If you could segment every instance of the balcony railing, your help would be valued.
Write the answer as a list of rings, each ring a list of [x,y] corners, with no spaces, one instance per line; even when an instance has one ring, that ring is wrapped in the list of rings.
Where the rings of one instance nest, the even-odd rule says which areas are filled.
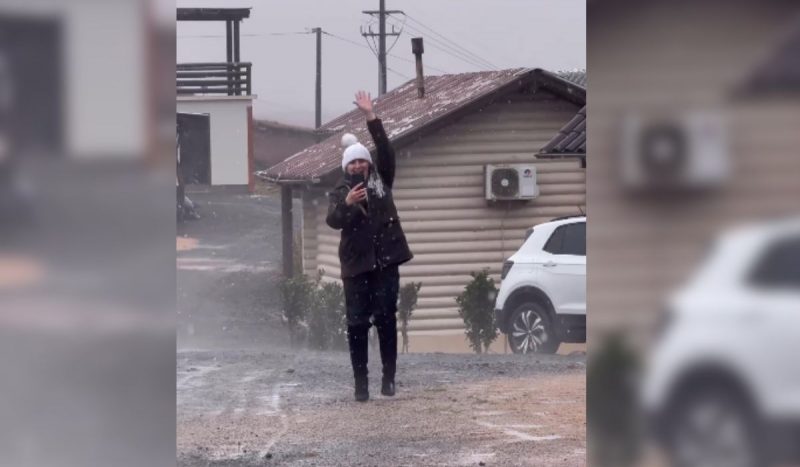
[[[236,96],[252,94],[251,63],[244,62],[234,63],[189,63],[176,65],[176,90],[178,95],[221,95]]]

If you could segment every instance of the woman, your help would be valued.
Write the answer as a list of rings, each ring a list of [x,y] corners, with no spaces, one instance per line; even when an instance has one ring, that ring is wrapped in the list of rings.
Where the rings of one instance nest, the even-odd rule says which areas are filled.
[[[399,286],[398,266],[412,258],[392,197],[392,189],[395,173],[395,155],[381,122],[374,113],[370,95],[359,90],[354,103],[366,116],[368,129],[375,143],[377,158],[374,165],[369,151],[350,134],[343,136],[342,142],[345,147],[342,161],[343,177],[329,194],[329,207],[326,221],[329,226],[341,231],[339,254],[345,296],[349,347],[355,382],[355,400],[362,402],[369,399],[367,370],[368,354],[368,331],[372,321],[377,328],[383,369],[381,394],[388,396],[395,395],[395,378],[397,351],[396,311]]]

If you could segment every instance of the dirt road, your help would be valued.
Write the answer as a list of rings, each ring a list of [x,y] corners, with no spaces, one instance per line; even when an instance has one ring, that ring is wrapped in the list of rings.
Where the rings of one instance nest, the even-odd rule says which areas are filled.
[[[400,356],[397,397],[390,398],[379,396],[379,378],[372,377],[371,400],[364,404],[353,401],[349,364],[346,353],[212,352],[180,352],[178,358],[178,442],[179,466],[225,465],[368,466],[410,466],[529,465],[568,466],[585,465],[585,359],[559,356],[528,358],[512,355],[487,355],[413,354]],[[370,362],[371,375],[379,375],[380,363]]]

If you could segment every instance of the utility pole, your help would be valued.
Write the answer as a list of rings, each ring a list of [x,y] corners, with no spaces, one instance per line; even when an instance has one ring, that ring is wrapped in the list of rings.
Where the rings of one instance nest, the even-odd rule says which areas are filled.
[[[321,37],[322,29],[318,27],[311,30],[316,34],[316,72],[315,95],[315,129],[319,129],[321,126]]]
[[[385,0],[379,0],[379,11],[372,10],[362,11],[362,13],[370,15],[377,15],[379,23],[379,32],[375,34],[370,27],[367,33],[362,30],[362,36],[367,37],[378,37],[378,52],[379,74],[379,95],[385,94],[387,89],[387,72],[386,49],[386,36],[399,36],[400,32],[395,31],[394,26],[391,33],[386,33],[386,16],[392,14],[403,14],[403,11],[397,10],[386,10],[385,5]]]
[[[387,84],[386,43],[385,4],[385,0],[379,0],[379,54],[378,58],[379,64],[379,95],[382,95],[386,93]]]

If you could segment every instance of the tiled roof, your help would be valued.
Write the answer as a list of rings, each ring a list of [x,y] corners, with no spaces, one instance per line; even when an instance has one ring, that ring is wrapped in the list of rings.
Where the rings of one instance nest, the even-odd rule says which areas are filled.
[[[406,83],[373,101],[375,112],[383,121],[389,139],[393,141],[408,136],[422,128],[507,86],[522,85],[537,78],[562,80],[563,85],[575,85],[585,94],[585,72],[568,72],[564,75],[529,69],[513,69],[424,77],[425,98],[418,98],[415,79]],[[341,152],[340,141],[342,134],[347,132],[355,134],[370,151],[374,150],[374,145],[366,127],[365,119],[357,108],[326,123],[320,130],[331,134],[328,138],[288,158],[265,171],[257,173],[261,177],[276,181],[313,181],[340,169]]]
[[[256,130],[266,129],[270,129],[291,131],[303,133],[314,134],[317,132],[314,128],[292,125],[270,120],[254,119],[253,124]]]
[[[585,70],[576,70],[572,71],[562,71],[555,73],[560,77],[572,83],[581,87],[586,88],[587,80],[587,75]]]
[[[542,156],[552,155],[556,156],[561,155],[573,155],[578,154],[585,155],[586,151],[586,107],[584,106],[571,120],[560,129],[558,134],[548,142],[540,152]]]

